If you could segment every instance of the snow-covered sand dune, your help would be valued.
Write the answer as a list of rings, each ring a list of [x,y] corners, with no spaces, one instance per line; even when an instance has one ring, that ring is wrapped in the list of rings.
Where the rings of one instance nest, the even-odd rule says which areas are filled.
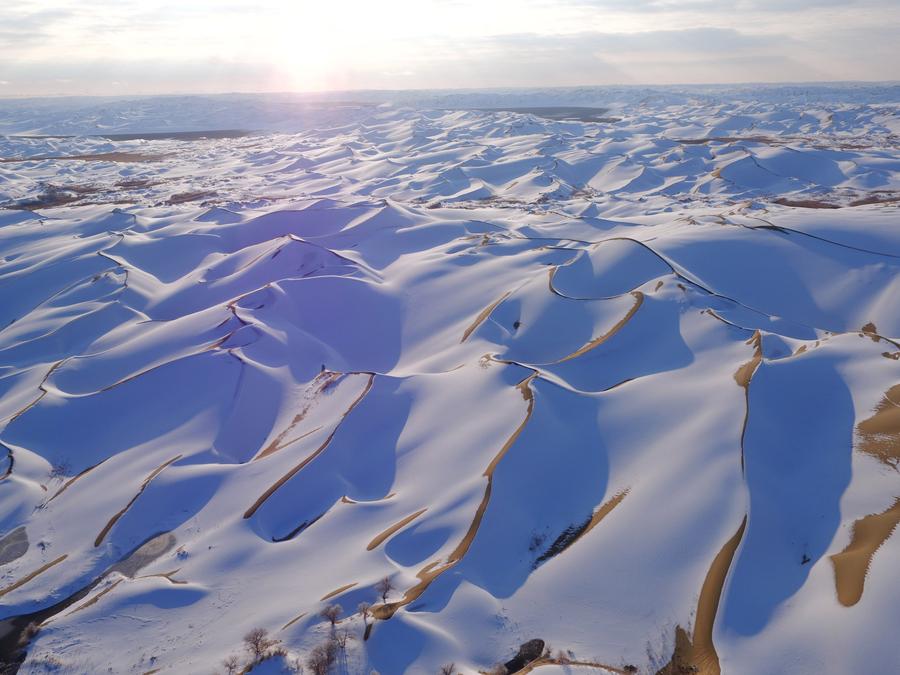
[[[439,108],[547,105],[548,95],[454,98],[400,105],[306,107],[295,131],[201,139],[0,138],[0,465],[0,650],[7,660],[26,656],[15,644],[29,623],[40,623],[20,671],[209,673],[243,650],[242,636],[259,626],[301,660],[332,631],[318,613],[329,603],[342,605],[337,629],[351,634],[336,672],[435,673],[445,662],[472,673],[511,660],[522,643],[538,637],[554,648],[534,672],[755,673],[895,672],[900,650],[890,628],[900,622],[898,466],[900,459],[900,233],[897,87],[817,92],[690,90],[586,101],[583,91],[563,103],[608,107],[603,122],[556,121],[523,113]],[[4,118],[7,131],[75,130],[83,108],[18,103]],[[165,100],[120,103],[117,131],[160,130],[146,110],[167,111]],[[170,129],[197,129],[208,99],[179,99],[166,123]],[[253,128],[228,114],[208,128]],[[387,576],[393,588],[382,598],[375,586]],[[253,670],[276,672],[281,656]],[[371,618],[356,612],[359,602],[372,602]]]

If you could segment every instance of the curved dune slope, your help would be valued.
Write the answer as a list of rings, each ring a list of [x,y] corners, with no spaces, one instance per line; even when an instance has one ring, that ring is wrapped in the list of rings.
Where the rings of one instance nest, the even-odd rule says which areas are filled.
[[[892,672],[900,660],[892,629],[900,619],[897,459],[900,435],[900,244],[896,205],[851,201],[897,194],[899,159],[878,131],[883,110],[843,106],[839,130],[792,115],[802,104],[738,104],[665,106],[649,102],[623,109],[620,122],[559,122],[513,113],[396,110],[341,112],[339,125],[295,134],[231,139],[153,141],[153,164],[130,158],[62,166],[51,158],[0,165],[7,204],[20,207],[52,179],[108,187],[68,201],[0,210],[0,656],[36,673],[55,659],[73,671],[212,673],[256,626],[282,641],[288,659],[305,657],[331,631],[318,612],[339,602],[338,628],[353,635],[344,654],[346,672],[433,673],[448,661],[471,674],[511,659],[524,641],[539,637],[555,648],[532,671],[677,673]],[[54,154],[133,152],[142,141],[58,140]],[[36,149],[47,140],[5,139],[5,151]],[[22,652],[14,642],[32,620],[41,626]],[[842,206],[827,210],[785,205],[788,197]]]

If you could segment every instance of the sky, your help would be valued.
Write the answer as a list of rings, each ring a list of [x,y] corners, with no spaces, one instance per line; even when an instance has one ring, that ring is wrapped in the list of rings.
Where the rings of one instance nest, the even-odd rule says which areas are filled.
[[[895,0],[420,0],[69,0],[0,0],[0,96],[149,94],[248,91],[299,91],[570,86],[616,84],[664,84],[863,80],[900,80],[900,3]]]

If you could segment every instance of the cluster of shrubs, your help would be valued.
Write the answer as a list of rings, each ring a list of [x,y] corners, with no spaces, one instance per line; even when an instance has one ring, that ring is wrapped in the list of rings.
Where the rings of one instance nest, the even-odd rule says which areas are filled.
[[[328,675],[340,656],[345,654],[348,642],[354,638],[349,632],[336,630],[344,607],[335,603],[327,606],[320,611],[319,616],[330,624],[330,632],[325,641],[311,649],[304,662],[301,658],[292,658],[278,640],[271,637],[265,628],[256,628],[248,632],[243,638],[245,655],[244,659],[237,655],[231,655],[222,662],[226,675],[244,675],[251,672],[257,666],[267,660],[280,657],[284,660],[284,664],[291,672],[301,674],[308,668],[312,675]],[[368,638],[371,629],[372,605],[367,602],[360,602],[357,609],[363,620],[364,630],[364,639]],[[385,577],[376,584],[375,589],[385,604],[394,587],[389,577]],[[371,675],[378,675],[374,670]]]

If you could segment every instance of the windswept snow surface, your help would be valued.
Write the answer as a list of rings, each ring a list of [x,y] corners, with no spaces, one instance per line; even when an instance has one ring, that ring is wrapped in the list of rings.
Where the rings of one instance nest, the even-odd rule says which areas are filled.
[[[40,623],[19,672],[212,673],[260,626],[288,652],[253,672],[275,672],[325,640],[331,628],[317,614],[330,602],[343,606],[337,629],[352,635],[334,673],[435,673],[446,662],[469,674],[509,660],[528,639],[541,638],[578,665],[539,660],[533,672],[756,673],[895,673],[900,665],[900,542],[893,532],[900,518],[900,217],[899,87],[571,90],[557,94],[559,105],[604,107],[602,122],[556,121],[529,114],[474,109],[549,105],[555,93],[406,94],[400,105],[316,102],[292,116],[283,99],[267,123],[252,124],[267,99],[221,111],[221,99],[198,98],[3,103],[6,133],[76,133],[76,137],[0,137],[0,483],[0,648],[15,661],[15,638],[28,620]],[[280,128],[232,138],[107,140],[84,133]],[[368,640],[357,604],[373,603]],[[374,586],[386,576],[394,587],[383,602]]]

